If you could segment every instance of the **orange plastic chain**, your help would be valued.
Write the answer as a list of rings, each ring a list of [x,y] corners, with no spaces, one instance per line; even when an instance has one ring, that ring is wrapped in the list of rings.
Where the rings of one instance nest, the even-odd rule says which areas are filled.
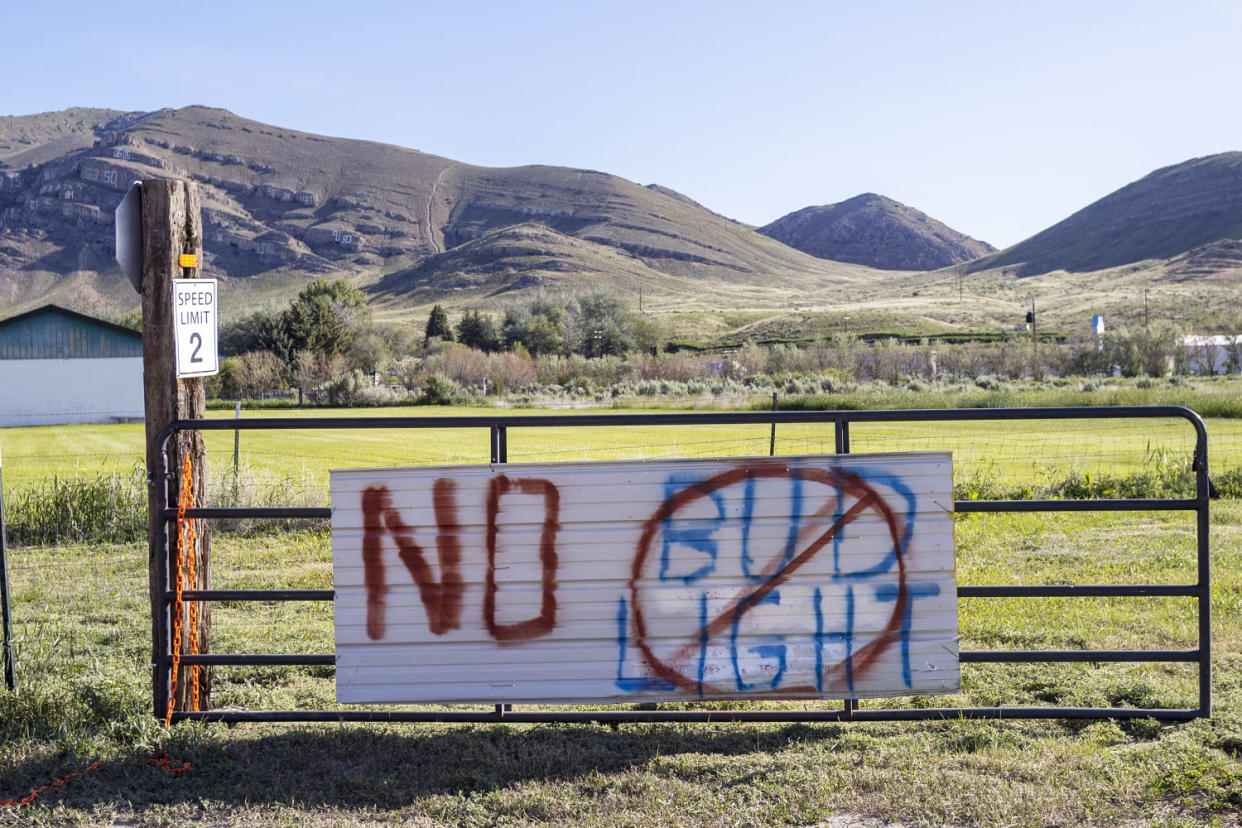
[[[63,786],[74,779],[100,769],[104,763],[96,760],[82,770],[70,773],[38,788],[33,789],[24,797],[20,799],[0,799],[0,806],[21,807],[30,805],[37,797],[46,792]],[[180,776],[189,770],[191,766],[189,762],[170,759],[163,753],[161,756],[145,760],[142,765],[157,765],[173,776]],[[121,760],[118,764],[125,765],[125,760]]]
[[[164,722],[164,727],[169,727],[175,704],[182,647],[183,588],[187,579],[192,588],[197,584],[196,573],[195,535],[193,520],[185,517],[185,511],[193,506],[193,481],[191,460],[188,453],[184,461],[178,505],[177,567],[173,616],[172,658],[170,685],[170,694]],[[191,602],[189,613],[189,645],[191,654],[197,654],[199,649],[197,640],[198,602]],[[197,664],[190,667],[190,676],[193,710],[199,710],[199,668]]]
[[[195,533],[193,521],[185,519],[185,511],[193,505],[191,460],[187,455],[183,470],[178,510],[177,572],[173,613],[172,672],[170,684],[170,696],[164,724],[169,727],[174,705],[181,657],[183,584],[188,580],[192,587],[197,584],[196,577]],[[0,806],[21,807],[29,805],[41,794],[63,786],[72,780],[104,767],[102,762],[96,760],[82,770],[73,772],[35,789],[21,799],[0,798]],[[173,776],[180,776],[190,769],[190,762],[171,759],[163,755],[143,761],[143,765],[157,765]],[[190,653],[198,654],[197,626],[198,612],[197,602],[191,602],[189,615],[190,625]],[[191,667],[192,697],[192,709],[199,710],[198,664]]]

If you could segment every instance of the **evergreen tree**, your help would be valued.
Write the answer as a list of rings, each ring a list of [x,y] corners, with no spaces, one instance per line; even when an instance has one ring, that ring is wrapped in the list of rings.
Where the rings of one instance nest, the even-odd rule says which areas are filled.
[[[346,279],[339,279],[332,282],[325,280],[315,280],[310,283],[300,292],[296,301],[304,303],[323,300],[336,305],[344,311],[346,315],[364,310],[368,303],[366,295]]]
[[[457,340],[463,344],[473,348],[487,352],[499,350],[501,342],[496,327],[491,317],[482,315],[477,309],[465,314],[456,327]]]
[[[453,330],[449,323],[447,315],[441,305],[437,304],[431,310],[425,330],[424,347],[428,345],[431,338],[437,337],[444,341],[454,341],[454,335]]]
[[[354,331],[341,311],[334,303],[321,297],[311,299],[295,301],[285,315],[285,328],[294,344],[295,350],[305,350],[321,354],[344,353],[353,345]]]

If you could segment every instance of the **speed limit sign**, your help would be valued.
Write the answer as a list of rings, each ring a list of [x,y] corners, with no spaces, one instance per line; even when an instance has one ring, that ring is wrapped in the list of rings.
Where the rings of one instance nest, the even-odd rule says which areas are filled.
[[[217,279],[173,279],[173,308],[176,356],[176,374],[177,378],[215,375],[219,373]]]

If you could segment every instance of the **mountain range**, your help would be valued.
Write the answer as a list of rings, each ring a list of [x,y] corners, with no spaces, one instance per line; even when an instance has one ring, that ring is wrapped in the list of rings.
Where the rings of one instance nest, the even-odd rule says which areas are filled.
[[[203,205],[205,270],[222,278],[222,291],[238,308],[280,304],[311,278],[348,278],[370,293],[380,311],[398,317],[434,302],[483,305],[523,291],[603,282],[643,298],[658,313],[820,313],[884,309],[895,323],[970,326],[1007,320],[1029,276],[1042,292],[1100,291],[1100,307],[1132,302],[1131,282],[1214,284],[1231,289],[1242,274],[1242,153],[1225,153],[1160,169],[1020,243],[999,251],[890,198],[868,193],[831,205],[802,208],[759,229],[734,221],[664,186],[639,184],[602,172],[547,166],[485,168],[393,145],[320,136],[251,121],[221,109],[195,106],[146,113],[82,108],[0,119],[0,308],[14,313],[50,300],[87,310],[126,310],[138,302],[113,263],[112,211],[134,179],[175,176],[199,182]],[[1169,296],[1192,310],[1202,298],[1170,291]]]
[[[198,181],[202,195],[206,269],[240,283],[279,275],[350,277],[365,283],[378,297],[425,302],[464,291],[476,295],[549,285],[584,277],[607,277],[623,288],[641,284],[654,294],[679,294],[694,284],[716,291],[833,285],[863,278],[864,269],[815,258],[717,214],[669,188],[641,185],[601,172],[544,166],[498,169],[478,167],[409,149],[363,141],[328,138],[247,121],[223,110],[191,107],[146,114],[84,109],[0,120],[0,298],[15,304],[68,278],[104,277],[113,272],[111,213],[133,179],[172,176]]]

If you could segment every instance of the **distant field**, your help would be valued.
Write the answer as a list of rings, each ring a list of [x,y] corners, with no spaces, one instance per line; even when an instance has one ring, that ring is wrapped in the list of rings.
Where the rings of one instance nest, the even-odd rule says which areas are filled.
[[[855,424],[851,431],[851,448],[854,452],[952,450],[957,477],[982,475],[1009,485],[1037,484],[1069,473],[1126,474],[1149,468],[1163,457],[1180,460],[1190,455],[1194,435],[1188,423],[1177,419],[973,422],[969,423]],[[299,487],[324,487],[329,469],[405,465],[479,463],[489,460],[487,429],[373,430],[242,431],[240,435],[240,462],[250,479],[283,480]],[[672,457],[767,455],[771,430],[767,424],[742,426],[570,427],[508,430],[510,462]],[[130,472],[143,464],[141,425],[80,425],[3,429],[0,435],[6,489],[36,485],[46,478]],[[498,415],[520,416],[530,411],[417,407],[374,410],[344,409],[243,412],[246,419],[273,416],[293,417]],[[1215,418],[1208,420],[1210,462],[1214,474],[1242,465],[1242,420]],[[831,453],[835,446],[832,426],[784,424],[777,429],[777,454]],[[231,474],[234,432],[207,432],[209,476],[215,480]],[[608,411],[581,412],[583,418],[607,416]],[[212,419],[232,418],[231,412],[208,412]]]

